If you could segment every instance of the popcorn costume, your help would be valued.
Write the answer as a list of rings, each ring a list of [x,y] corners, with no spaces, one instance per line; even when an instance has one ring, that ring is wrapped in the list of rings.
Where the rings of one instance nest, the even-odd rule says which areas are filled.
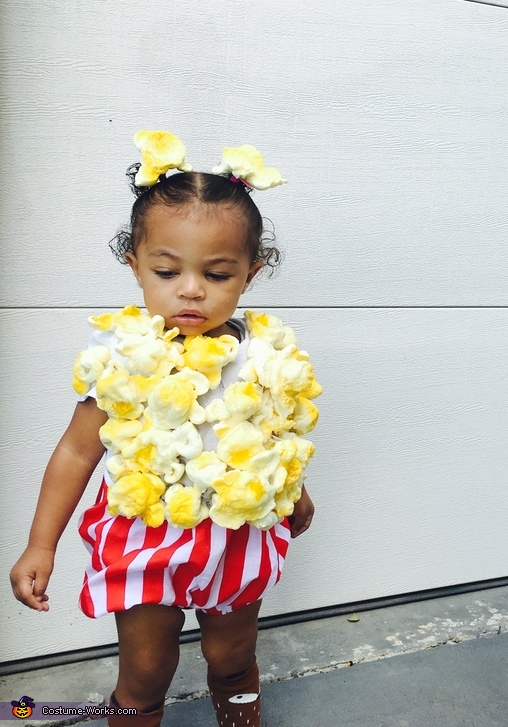
[[[264,597],[280,579],[290,537],[288,519],[301,495],[305,469],[315,447],[302,437],[316,425],[319,412],[311,400],[322,393],[306,353],[297,349],[294,332],[273,315],[246,311],[244,320],[228,321],[241,337],[179,336],[179,329],[165,330],[162,316],[150,316],[132,305],[116,313],[99,315],[88,320],[95,329],[89,348],[79,355],[74,367],[74,387],[82,401],[91,395],[109,416],[99,433],[107,452],[105,474],[95,505],[84,512],[78,530],[91,556],[80,598],[81,610],[90,618],[148,603],[197,609],[214,614],[226,614]]]

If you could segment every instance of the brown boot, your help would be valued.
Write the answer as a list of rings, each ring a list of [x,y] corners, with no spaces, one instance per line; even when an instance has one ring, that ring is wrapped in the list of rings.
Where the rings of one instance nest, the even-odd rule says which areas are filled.
[[[162,720],[164,709],[164,700],[159,704],[148,708],[148,711],[141,711],[134,715],[124,715],[118,714],[108,715],[108,727],[159,727]],[[113,692],[110,698],[109,707],[116,709],[122,709],[122,707],[117,701]]]
[[[261,699],[259,681],[259,669],[255,660],[251,667],[245,672],[239,675],[231,677],[217,677],[208,668],[208,683],[210,694],[214,707],[219,727],[260,727],[261,711]]]

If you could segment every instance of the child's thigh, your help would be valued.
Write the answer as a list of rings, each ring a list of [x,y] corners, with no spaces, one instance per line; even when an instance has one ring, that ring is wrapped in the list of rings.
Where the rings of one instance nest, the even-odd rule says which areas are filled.
[[[258,617],[261,601],[257,601],[227,615],[213,615],[197,611],[196,615],[201,629],[201,646],[203,654],[210,667],[217,675],[227,676],[235,672],[242,671],[250,667],[254,659],[258,632]]]

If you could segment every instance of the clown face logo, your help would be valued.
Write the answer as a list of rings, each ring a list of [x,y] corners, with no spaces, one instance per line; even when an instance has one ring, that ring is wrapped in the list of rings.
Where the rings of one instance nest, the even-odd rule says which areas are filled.
[[[32,714],[35,705],[31,697],[24,696],[18,701],[11,701],[11,705],[13,706],[12,712],[14,716],[20,719],[24,719],[28,717]]]

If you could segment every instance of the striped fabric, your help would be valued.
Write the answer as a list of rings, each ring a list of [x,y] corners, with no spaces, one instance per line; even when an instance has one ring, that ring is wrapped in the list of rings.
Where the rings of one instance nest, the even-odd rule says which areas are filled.
[[[289,527],[286,519],[266,532],[246,524],[236,531],[222,528],[208,519],[195,528],[186,530],[174,528],[166,522],[157,528],[146,527],[139,518],[128,519],[122,516],[108,515],[106,498],[107,486],[103,480],[96,503],[83,514],[78,531],[91,555],[91,562],[86,571],[79,601],[81,610],[89,617],[96,618],[108,613],[125,610],[135,605],[147,603],[198,609],[213,614],[229,613],[261,598],[269,592],[280,578],[289,542]]]

